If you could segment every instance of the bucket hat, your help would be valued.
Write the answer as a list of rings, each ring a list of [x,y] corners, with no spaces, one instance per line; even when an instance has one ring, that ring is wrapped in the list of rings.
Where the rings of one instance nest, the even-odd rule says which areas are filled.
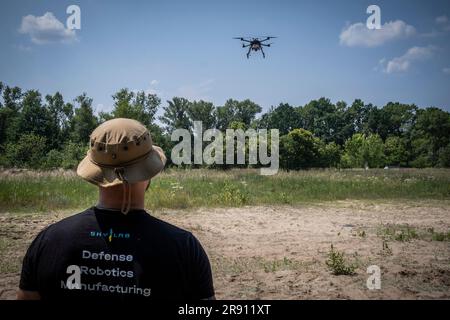
[[[150,133],[146,127],[138,121],[132,119],[122,118],[117,118],[105,122],[100,125],[94,130],[90,136],[90,147],[85,157],[79,164],[77,168],[77,174],[81,177],[89,182],[102,187],[110,187],[121,184],[123,185],[123,198],[121,211],[126,214],[130,210],[131,200],[131,189],[129,184],[135,183],[141,181],[149,180],[163,170],[166,162],[166,156],[161,148],[153,144]]]

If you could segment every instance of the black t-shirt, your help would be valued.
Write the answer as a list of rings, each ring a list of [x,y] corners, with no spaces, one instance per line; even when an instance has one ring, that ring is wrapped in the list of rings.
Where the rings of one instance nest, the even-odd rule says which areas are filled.
[[[126,216],[119,211],[103,210],[93,207],[83,212],[62,220],[41,231],[30,246],[24,258],[19,289],[39,292],[42,299],[96,299],[103,300],[178,299],[204,299],[214,296],[211,268],[207,255],[199,242],[191,233],[151,216],[144,210],[132,210]]]

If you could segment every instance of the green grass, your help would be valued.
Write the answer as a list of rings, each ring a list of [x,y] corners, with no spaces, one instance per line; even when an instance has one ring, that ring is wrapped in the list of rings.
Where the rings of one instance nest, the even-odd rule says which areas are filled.
[[[11,176],[6,178],[2,177],[0,181],[0,211],[25,212],[38,212],[70,208],[78,208],[90,206],[96,203],[98,192],[95,186],[89,184],[75,177],[40,176],[32,178],[18,177]]]
[[[401,224],[388,224],[380,226],[380,227],[377,233],[384,241],[391,241],[408,242],[414,240],[435,241],[442,242],[446,241],[450,241],[450,231],[444,232],[437,232],[432,228],[421,228],[413,227],[409,225]]]
[[[345,254],[335,249],[333,245],[331,245],[331,248],[327,256],[326,264],[330,271],[335,275],[354,275],[357,265],[348,262],[345,257]]]
[[[238,170],[220,171],[200,169],[196,170],[167,170],[167,171],[154,179],[146,197],[146,207],[152,210],[168,208],[179,209],[202,207],[235,207],[247,205],[262,205],[295,204],[344,200],[450,200],[450,170],[440,169],[376,170],[350,170],[346,171],[328,170],[315,170],[295,172],[280,172],[273,176],[261,176],[257,170]],[[0,173],[0,212],[42,212],[52,210],[83,208],[96,204],[98,193],[97,188],[77,177],[74,173],[68,172],[52,173],[32,172],[16,174]]]
[[[408,225],[388,225],[382,227],[378,234],[384,239],[391,240],[393,240],[403,242],[408,242],[414,239],[418,239],[419,235],[416,229]]]

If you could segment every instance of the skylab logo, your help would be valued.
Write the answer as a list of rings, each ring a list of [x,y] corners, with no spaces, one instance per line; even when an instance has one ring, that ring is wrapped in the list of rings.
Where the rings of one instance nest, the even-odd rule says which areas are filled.
[[[96,231],[92,231],[89,233],[90,237],[99,238],[106,238],[108,242],[110,242],[111,243],[113,239],[128,239],[131,237],[130,233],[126,233],[118,232],[119,233],[114,232],[112,228],[108,232]]]

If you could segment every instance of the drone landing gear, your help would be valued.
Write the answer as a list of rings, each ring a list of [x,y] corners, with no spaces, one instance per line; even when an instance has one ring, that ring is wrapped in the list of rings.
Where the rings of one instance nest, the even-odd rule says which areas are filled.
[[[251,47],[249,47],[249,49],[246,56],[247,56],[247,58],[248,60],[251,52]]]
[[[264,60],[265,58],[265,54],[261,46],[261,52],[263,56]]]

